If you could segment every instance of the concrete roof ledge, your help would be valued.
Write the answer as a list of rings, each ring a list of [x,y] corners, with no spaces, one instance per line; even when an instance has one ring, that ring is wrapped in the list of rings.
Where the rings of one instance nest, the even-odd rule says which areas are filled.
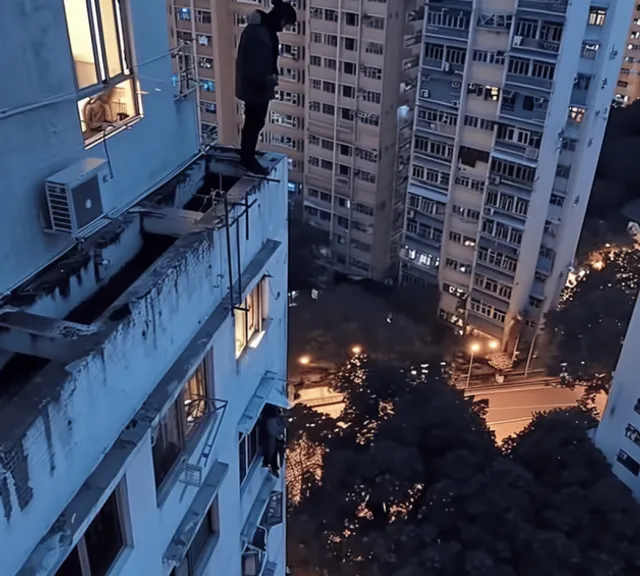
[[[39,334],[40,339],[88,341],[92,350],[70,363],[58,357],[40,372],[19,394],[0,410],[0,557],[25,560],[37,544],[37,537],[46,532],[107,451],[199,329],[203,319],[224,302],[229,290],[224,228],[213,227],[184,235],[117,300],[93,326],[81,326],[11,311],[2,315],[0,323],[13,334],[22,331]],[[259,195],[259,205],[249,211],[250,240],[242,243],[242,263],[250,263],[274,231],[278,242],[285,242],[286,230],[276,229],[270,215],[279,213],[279,223],[286,212],[287,198],[268,193]],[[286,178],[286,161],[279,160],[275,178]],[[254,179],[248,192],[270,190]],[[11,574],[21,566],[5,566]],[[236,185],[247,186],[245,179]]]

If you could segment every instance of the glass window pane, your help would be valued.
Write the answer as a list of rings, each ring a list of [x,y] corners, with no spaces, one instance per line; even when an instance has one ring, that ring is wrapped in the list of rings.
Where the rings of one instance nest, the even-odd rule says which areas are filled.
[[[120,523],[117,496],[115,491],[108,499],[90,525],[84,535],[89,565],[91,570],[91,576],[105,576],[108,572],[123,548],[124,544]]]
[[[82,88],[96,84],[98,80],[92,42],[90,21],[87,7],[86,0],[64,0],[65,11],[71,49],[73,59],[79,88]]]
[[[113,5],[113,0],[99,0],[102,29],[102,34],[107,62],[107,69],[109,77],[114,77],[123,72],[120,57],[120,53],[118,32]]]
[[[74,548],[55,574],[55,576],[83,576],[77,548]]]
[[[247,299],[248,315],[248,333],[247,338],[250,339],[260,329],[259,322],[260,307],[259,304],[259,284],[251,293]]]
[[[247,338],[245,332],[246,313],[244,310],[236,309],[234,313],[235,317],[235,349],[236,359],[240,356],[247,343]],[[243,308],[247,307],[247,302],[241,304],[242,309]]]
[[[179,396],[177,402],[170,407],[165,420],[158,426],[155,443],[152,448],[153,461],[156,485],[159,487],[177,460],[182,450],[182,438],[180,432],[180,427],[179,414],[177,408],[177,403],[181,401],[181,396]]]
[[[184,405],[187,430],[187,435],[191,432],[195,425],[206,412],[207,404],[206,398],[207,392],[205,362],[203,361],[198,367],[185,386],[184,399]]]
[[[137,115],[136,99],[133,80],[126,80],[91,97],[82,99],[78,103],[78,109],[81,122],[81,128],[85,142],[94,138],[108,134],[124,122]]]

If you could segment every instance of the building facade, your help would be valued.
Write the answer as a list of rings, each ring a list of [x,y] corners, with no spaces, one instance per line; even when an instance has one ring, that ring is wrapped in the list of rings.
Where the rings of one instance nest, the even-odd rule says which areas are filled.
[[[543,314],[554,305],[574,258],[617,79],[633,2],[629,0],[600,3],[534,0],[449,0],[426,3],[420,83],[415,114],[400,280],[404,284],[438,283],[441,289],[440,316],[465,331],[500,340],[505,351],[513,352],[517,346],[534,341]]]
[[[640,79],[638,75],[640,72],[640,4],[636,4],[632,13],[631,24],[628,33],[627,42],[624,47],[624,55],[622,65],[615,92],[615,99],[618,104],[625,106],[630,104],[640,98]]]
[[[267,150],[285,152],[289,157],[290,193],[303,195],[305,220],[329,233],[331,239],[333,267],[351,275],[395,281],[403,222],[405,186],[399,185],[408,167],[397,165],[397,151],[410,145],[411,122],[399,111],[414,105],[418,71],[421,21],[416,15],[421,4],[415,0],[388,2],[384,0],[292,0],[298,11],[299,23],[281,34],[280,83],[276,101],[272,103],[262,145]],[[215,126],[221,142],[236,144],[242,120],[242,108],[234,99],[234,61],[237,44],[248,14],[257,9],[269,10],[270,0],[169,0],[170,27],[176,43],[191,42],[196,53],[201,119],[204,128]]]
[[[632,490],[636,499],[640,498],[640,388],[637,377],[640,366],[638,351],[640,340],[640,306],[636,303],[614,374],[613,382],[608,396],[607,403],[594,436],[594,441],[610,462],[614,473]]]
[[[271,420],[286,406],[287,276],[287,160],[281,155],[265,154],[262,160],[271,170],[269,179],[246,178],[237,165],[234,148],[200,149],[195,91],[172,81],[176,57],[181,75],[188,53],[171,50],[166,31],[166,11],[152,2],[69,0],[58,3],[15,5],[0,24],[11,58],[3,62],[14,82],[0,94],[3,184],[0,189],[6,208],[0,229],[4,262],[0,272],[0,572],[9,576],[93,576],[100,574],[167,576],[285,576],[285,490]],[[269,456],[273,471],[261,466],[264,455]]]

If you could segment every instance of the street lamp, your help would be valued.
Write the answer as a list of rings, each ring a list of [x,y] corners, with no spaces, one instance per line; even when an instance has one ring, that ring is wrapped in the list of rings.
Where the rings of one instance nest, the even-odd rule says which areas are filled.
[[[466,388],[468,388],[470,383],[470,377],[471,377],[474,354],[480,350],[480,345],[477,343],[472,343],[469,350],[470,352],[470,359],[469,366],[466,383]]]
[[[491,340],[493,341],[490,341],[488,346],[490,350],[497,350],[499,346],[499,342],[495,340]]]
[[[304,366],[309,365],[311,361],[311,357],[308,355],[304,355],[299,357],[298,362],[299,364]]]
[[[356,356],[361,354],[362,352],[362,347],[359,345],[355,345],[351,348],[351,352]]]

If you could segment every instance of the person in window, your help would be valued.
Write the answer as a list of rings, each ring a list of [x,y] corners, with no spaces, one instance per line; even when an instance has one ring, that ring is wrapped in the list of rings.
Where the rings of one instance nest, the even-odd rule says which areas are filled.
[[[92,135],[95,135],[105,130],[110,125],[114,123],[114,119],[111,110],[111,102],[112,92],[108,90],[90,98],[84,106],[83,111],[83,118],[86,125],[86,131]]]
[[[247,25],[243,31],[239,42],[236,61],[236,97],[244,103],[244,122],[241,135],[241,165],[250,172],[266,176],[269,172],[256,158],[255,154],[260,132],[264,126],[270,101],[275,98],[275,92],[278,81],[279,34],[285,26],[295,24],[297,20],[296,12],[292,5],[282,0],[272,0],[273,9],[267,13],[258,9],[247,18]]]

